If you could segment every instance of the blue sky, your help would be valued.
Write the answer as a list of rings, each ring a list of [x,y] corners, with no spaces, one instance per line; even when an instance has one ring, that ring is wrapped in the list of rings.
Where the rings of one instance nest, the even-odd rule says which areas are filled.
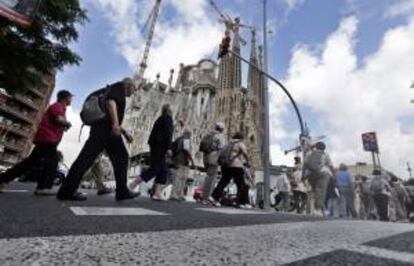
[[[315,135],[329,135],[327,141],[331,146],[334,159],[350,163],[370,158],[361,151],[359,137],[363,130],[375,130],[387,140],[383,142],[385,162],[393,170],[403,172],[402,167],[412,154],[413,147],[394,145],[393,137],[406,141],[414,140],[408,135],[413,126],[410,118],[413,114],[407,101],[410,92],[408,88],[410,80],[414,78],[414,55],[399,56],[398,51],[412,51],[402,44],[413,33],[414,0],[268,0],[268,24],[273,33],[269,35],[269,71],[288,85],[300,105],[306,119]],[[71,89],[76,95],[74,110],[79,110],[85,96],[95,89],[134,73],[134,64],[139,61],[144,38],[139,30],[148,13],[153,1],[124,0],[120,1],[100,0],[81,1],[88,12],[90,22],[80,27],[80,41],[71,45],[83,58],[82,65],[67,67],[57,75],[57,89]],[[157,72],[161,72],[161,80],[167,80],[169,68],[176,68],[181,61],[188,64],[196,63],[202,57],[215,57],[223,26],[217,22],[218,16],[206,0],[164,0],[148,69],[147,76],[153,79]],[[297,122],[284,96],[272,86],[272,158],[282,163],[288,163],[292,158],[282,156],[282,150],[294,144],[297,133]],[[243,23],[262,28],[262,0],[216,0],[217,5],[226,13],[241,17]],[[383,72],[390,76],[387,80],[374,80],[375,75],[384,78]],[[344,92],[343,101],[338,103],[333,99]],[[384,84],[394,89],[394,94],[388,94]],[[250,33],[246,30],[243,34],[246,40],[250,41]],[[380,107],[389,108],[387,113],[378,112]],[[349,127],[355,128],[355,135],[347,133]],[[389,67],[394,62],[401,62],[398,68]],[[247,56],[250,49],[247,45],[242,52]],[[338,120],[343,119],[344,129],[339,125]],[[395,51],[388,49],[388,45],[395,45]]]

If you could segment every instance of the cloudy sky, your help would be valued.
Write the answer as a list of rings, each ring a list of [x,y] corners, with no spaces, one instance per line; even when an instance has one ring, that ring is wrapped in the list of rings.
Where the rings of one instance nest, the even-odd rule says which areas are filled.
[[[414,164],[414,124],[412,120],[414,107],[409,101],[414,97],[414,90],[409,88],[414,77],[414,0],[268,0],[268,24],[272,32],[269,36],[269,72],[284,82],[297,101],[313,136],[325,135],[329,151],[335,163],[370,162],[370,154],[362,151],[361,132],[376,131],[379,139],[382,165],[404,177],[408,175],[406,168],[407,161]],[[75,103],[67,115],[76,125],[65,137],[61,147],[66,155],[66,160],[69,164],[77,154],[81,145],[77,140],[79,124],[78,112],[85,96],[94,90],[123,77],[133,75],[141,56],[146,33],[141,30],[154,1],[144,0],[85,0],[81,2],[88,11],[90,22],[79,28],[80,40],[71,46],[84,58],[79,67],[68,67],[57,76],[57,89],[72,89],[76,95]],[[157,72],[165,82],[168,78],[170,68],[178,68],[179,63],[192,64],[203,58],[215,58],[219,41],[223,31],[223,25],[219,23],[217,14],[206,0],[163,0],[160,18],[150,56],[147,78],[154,79]],[[283,155],[283,150],[296,144],[299,132],[297,120],[287,99],[275,85],[270,84],[271,102],[271,142],[272,160],[274,164],[291,164],[292,157]],[[240,16],[243,23],[261,28],[262,14],[262,0],[215,0],[218,6],[232,16]],[[246,40],[250,39],[249,31],[242,32]],[[243,50],[244,55],[248,55],[248,45]]]

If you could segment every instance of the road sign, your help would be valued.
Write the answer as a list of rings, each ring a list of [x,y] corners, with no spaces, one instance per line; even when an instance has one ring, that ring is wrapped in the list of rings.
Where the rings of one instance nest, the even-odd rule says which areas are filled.
[[[379,151],[379,149],[376,134],[375,132],[366,132],[368,133],[363,133],[362,136],[363,147],[365,151],[375,152],[378,153]]]

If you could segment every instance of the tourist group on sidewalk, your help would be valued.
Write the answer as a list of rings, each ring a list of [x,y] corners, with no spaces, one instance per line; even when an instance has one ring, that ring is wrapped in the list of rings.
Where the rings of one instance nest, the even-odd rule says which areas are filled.
[[[150,150],[150,166],[132,179],[128,186],[127,176],[129,157],[124,141],[131,143],[134,139],[122,126],[125,113],[126,98],[132,95],[136,89],[132,79],[126,78],[93,93],[86,98],[81,114],[82,121],[90,127],[89,137],[72,165],[58,190],[53,187],[55,175],[59,162],[59,153],[57,149],[65,131],[71,127],[71,123],[66,119],[66,109],[71,103],[73,95],[67,91],[58,91],[57,102],[51,105],[44,114],[34,139],[34,148],[28,157],[0,175],[0,192],[11,181],[29,171],[33,165],[42,165],[42,171],[37,181],[35,195],[56,195],[57,199],[64,201],[82,201],[87,199],[85,194],[78,191],[81,182],[87,173],[96,181],[99,195],[113,192],[102,183],[103,170],[99,166],[103,154],[108,157],[112,165],[116,186],[114,193],[117,201],[132,199],[139,195],[136,188],[143,182],[153,180],[152,199],[159,201],[166,200],[163,194],[170,172],[166,159],[171,158],[173,168],[172,188],[170,200],[181,201],[185,200],[187,180],[194,165],[192,154],[191,131],[185,128],[180,137],[173,139],[174,126],[171,108],[168,104],[162,106],[161,114],[154,123],[148,142]],[[324,142],[310,143],[311,150],[302,161],[301,157],[295,157],[294,171],[278,174],[271,196],[274,207],[279,211],[305,213],[321,216],[333,216],[365,219],[394,220],[404,220],[409,217],[413,201],[410,194],[398,178],[391,176],[382,169],[374,169],[372,176],[352,175],[345,164],[340,164],[336,169],[326,151]],[[223,202],[226,187],[232,182],[237,186],[237,192],[233,205],[242,208],[250,208],[258,203],[251,200],[251,192],[259,189],[255,181],[254,170],[242,133],[235,133],[227,143],[224,137],[225,125],[217,120],[212,131],[202,138],[199,149],[202,153],[206,177],[203,182],[200,203],[219,207]]]

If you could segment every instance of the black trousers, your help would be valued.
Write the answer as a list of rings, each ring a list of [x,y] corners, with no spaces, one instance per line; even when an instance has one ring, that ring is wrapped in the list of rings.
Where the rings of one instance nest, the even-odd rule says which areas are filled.
[[[109,129],[105,128],[96,128],[92,127],[90,133],[89,137],[77,158],[71,167],[58,193],[62,197],[67,197],[73,195],[78,188],[82,178],[86,172],[92,165],[99,154],[100,154],[105,150],[108,155],[113,167],[116,183],[116,194],[121,195],[129,192],[127,185],[127,175],[128,161],[129,157],[121,135],[113,135]]]
[[[58,163],[57,144],[37,143],[29,156],[2,174],[0,179],[0,183],[8,183],[10,182],[31,170],[35,164],[42,164],[41,176],[38,177],[37,184],[38,182],[37,189],[47,189],[53,187],[53,181],[54,175],[56,171]]]
[[[389,220],[388,211],[388,207],[389,199],[387,195],[381,194],[375,194],[373,197],[377,210],[377,211],[379,218],[380,221],[387,221]]]
[[[303,192],[304,191],[293,190],[293,194],[294,202],[295,206],[294,206],[297,212],[298,213],[302,213],[305,209],[307,202],[307,193]]]
[[[166,162],[166,154],[167,150],[163,147],[154,146],[150,146],[150,168],[149,168],[141,173],[141,177],[146,183],[154,177],[156,177],[154,183],[157,184],[166,184],[167,178],[168,170]]]
[[[249,203],[248,194],[248,187],[245,183],[244,178],[244,172],[243,168],[233,167],[222,167],[222,177],[213,192],[212,195],[213,198],[218,201],[222,196],[224,190],[231,180],[233,179],[237,187],[237,196],[238,204],[243,205]]]

